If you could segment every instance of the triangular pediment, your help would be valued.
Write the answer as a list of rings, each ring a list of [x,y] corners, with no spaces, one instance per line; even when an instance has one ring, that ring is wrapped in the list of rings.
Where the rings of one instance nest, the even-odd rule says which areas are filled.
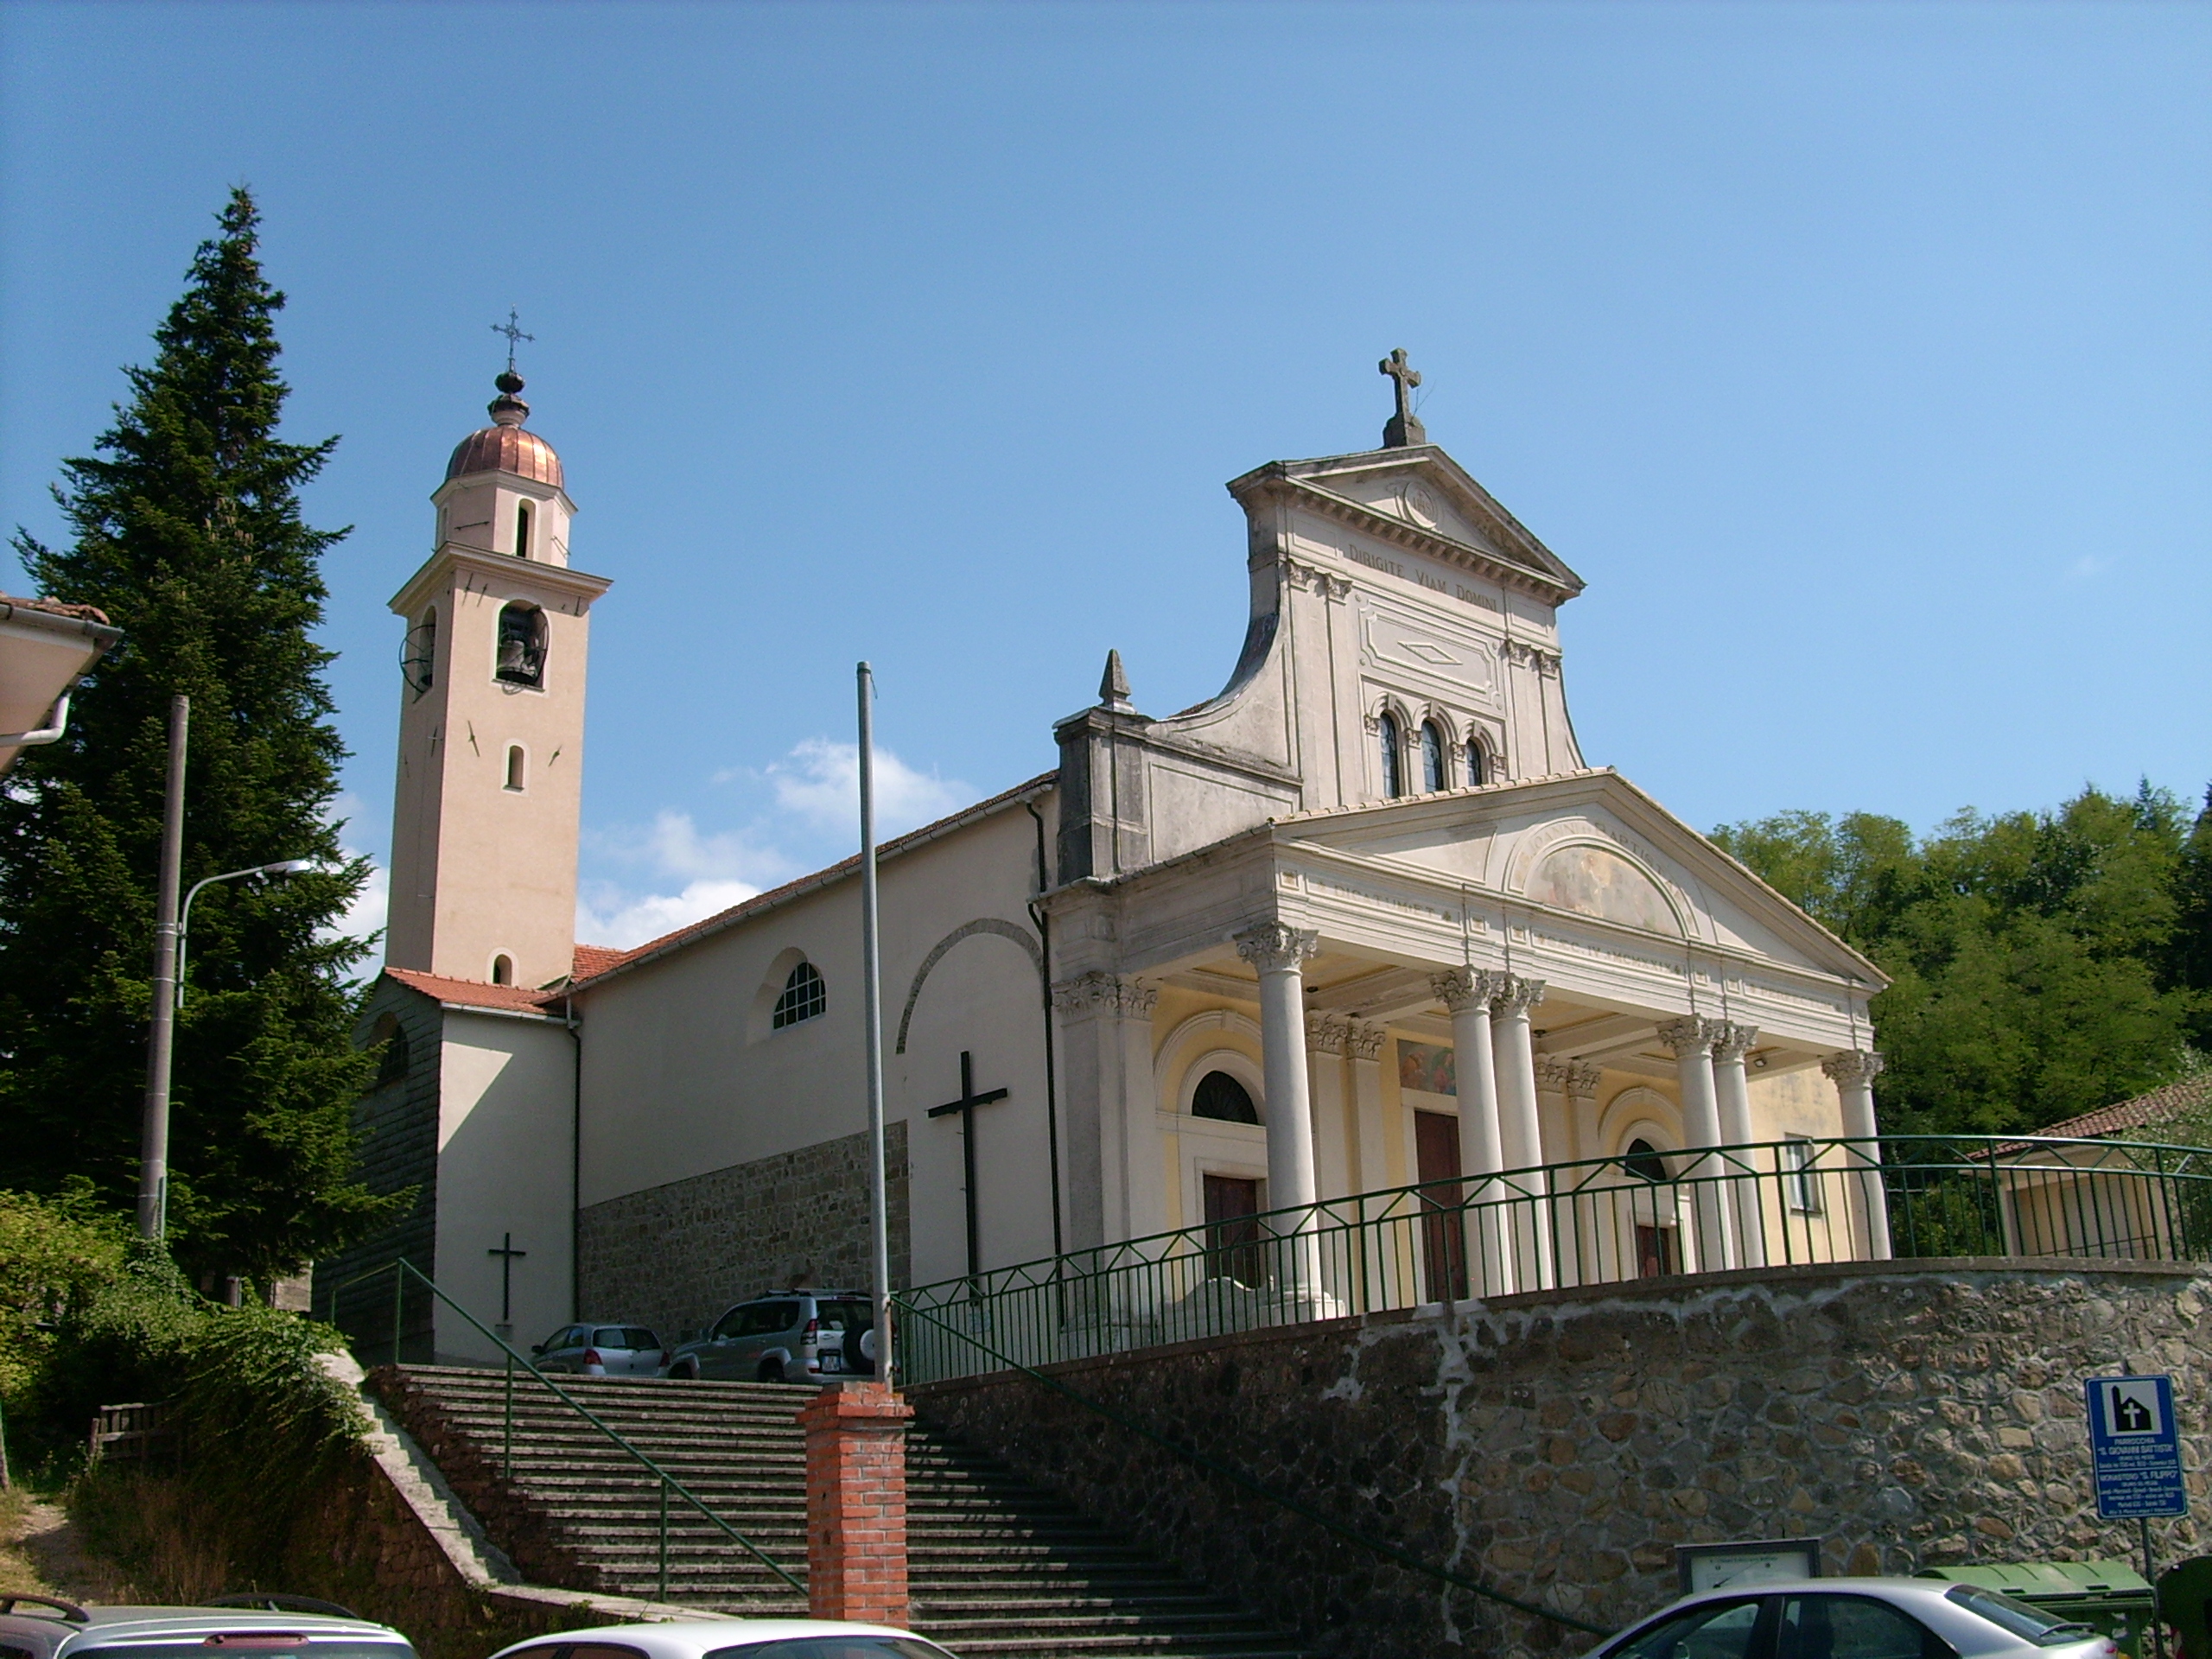
[[[1227,487],[1245,505],[1270,492],[1287,492],[1306,505],[1368,534],[1485,574],[1507,576],[1554,605],[1582,590],[1584,582],[1440,448],[1426,444],[1304,461],[1273,462],[1231,482]]]
[[[1278,838],[1408,873],[1566,918],[1577,918],[1677,946],[1715,946],[1878,988],[1886,982],[1872,963],[1618,773],[1605,769],[1342,809],[1277,821]]]

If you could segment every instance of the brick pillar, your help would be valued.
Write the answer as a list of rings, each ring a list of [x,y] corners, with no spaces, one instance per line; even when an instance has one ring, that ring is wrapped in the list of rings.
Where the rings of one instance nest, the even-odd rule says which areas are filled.
[[[796,1415],[805,1433],[808,1558],[810,1615],[815,1618],[905,1626],[909,1625],[905,1440],[912,1409],[892,1390],[877,1382],[855,1382],[825,1388]]]

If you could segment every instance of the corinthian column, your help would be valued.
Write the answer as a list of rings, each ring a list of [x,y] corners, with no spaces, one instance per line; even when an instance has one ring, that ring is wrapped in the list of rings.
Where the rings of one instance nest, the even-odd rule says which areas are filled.
[[[1289,1259],[1287,1272],[1293,1294],[1319,1294],[1320,1281],[1318,1243],[1313,1238],[1316,1185],[1301,964],[1318,951],[1318,934],[1271,921],[1247,928],[1233,936],[1239,955],[1256,969],[1259,983],[1270,1211],[1295,1211],[1273,1224],[1277,1230],[1303,1236]]]
[[[1757,1027],[1724,1021],[1718,1027],[1712,1052],[1720,1142],[1730,1147],[1747,1147],[1753,1138],[1744,1057],[1758,1039]],[[1730,1183],[1731,1211],[1739,1264],[1745,1267],[1766,1266],[1763,1200],[1751,1153],[1735,1154],[1729,1160],[1732,1168],[1746,1168],[1751,1173]]]
[[[1544,982],[1501,975],[1493,976],[1491,1008],[1500,1119],[1506,1167],[1530,1170],[1519,1182],[1520,1192],[1538,1199],[1548,1191],[1546,1176],[1540,1171],[1542,1152],[1529,1013],[1546,994]],[[1547,1207],[1539,1202],[1515,1205],[1518,1243],[1516,1255],[1524,1287],[1550,1289],[1555,1285]]]
[[[1431,976],[1432,991],[1451,1015],[1453,1034],[1461,1172],[1471,1177],[1492,1176],[1505,1167],[1490,1008],[1500,976],[1478,969],[1463,968]],[[1478,1297],[1511,1294],[1516,1283],[1502,1212],[1496,1208],[1502,1196],[1495,1183],[1477,1180],[1468,1186],[1469,1287]]]
[[[1879,1170],[1880,1151],[1872,1088],[1872,1079],[1884,1070],[1885,1057],[1878,1052],[1853,1050],[1833,1054],[1822,1061],[1821,1069],[1838,1086],[1845,1136],[1858,1144],[1849,1149],[1848,1162],[1857,1169],[1871,1257],[1877,1260],[1891,1259],[1892,1252],[1885,1194]]]
[[[1583,1264],[1602,1259],[1594,1247],[1594,1225],[1598,1217],[1583,1190],[1594,1172],[1579,1161],[1591,1151],[1580,1140],[1583,1103],[1593,1100],[1602,1078],[1602,1067],[1591,1062],[1539,1056],[1535,1066],[1540,1093],[1559,1097],[1559,1110],[1547,1123],[1545,1160],[1548,1165],[1578,1164],[1573,1171],[1548,1173],[1551,1229],[1558,1255],[1558,1278],[1562,1286],[1583,1283]]]
[[[1721,1173],[1715,1160],[1699,1154],[1721,1143],[1713,1056],[1713,1046],[1724,1023],[1690,1014],[1659,1025],[1656,1035],[1675,1054],[1685,1144],[1689,1152],[1683,1176],[1693,1179],[1697,1224],[1695,1270],[1716,1270],[1735,1265],[1731,1230],[1720,1189],[1713,1178]]]

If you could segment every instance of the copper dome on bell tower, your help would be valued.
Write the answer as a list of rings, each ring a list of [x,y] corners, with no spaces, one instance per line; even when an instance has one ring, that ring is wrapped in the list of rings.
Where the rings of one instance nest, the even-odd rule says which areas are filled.
[[[558,489],[563,487],[563,465],[555,451],[541,436],[523,429],[530,407],[518,395],[525,383],[511,365],[494,380],[499,394],[487,407],[494,424],[471,434],[456,447],[449,461],[445,480],[449,481],[469,474],[506,472]]]

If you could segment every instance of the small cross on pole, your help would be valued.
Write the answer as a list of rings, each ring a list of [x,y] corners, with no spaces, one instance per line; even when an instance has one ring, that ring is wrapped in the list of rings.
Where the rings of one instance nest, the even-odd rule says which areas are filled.
[[[1397,348],[1378,364],[1379,372],[1394,381],[1395,414],[1384,428],[1383,447],[1408,447],[1427,442],[1425,429],[1414,413],[1410,393],[1423,382],[1421,375],[1411,367],[1405,349]]]
[[[512,1231],[503,1234],[502,1246],[487,1249],[487,1255],[502,1258],[502,1300],[501,1322],[503,1325],[512,1325],[511,1303],[512,1270],[512,1261],[527,1256],[528,1251],[513,1249],[512,1242]]]
[[[516,308],[511,307],[509,318],[505,323],[490,325],[492,331],[505,335],[508,342],[507,373],[512,374],[515,370],[515,348],[518,341],[529,340],[534,343],[534,335],[521,330],[518,326],[518,313]]]
[[[972,1282],[979,1275],[979,1230],[976,1150],[971,1113],[976,1107],[1006,1098],[1009,1091],[1003,1087],[977,1094],[973,1086],[971,1054],[964,1050],[961,1055],[961,1099],[931,1109],[927,1115],[931,1119],[958,1112],[961,1118],[965,1184],[965,1208],[968,1276]]]

